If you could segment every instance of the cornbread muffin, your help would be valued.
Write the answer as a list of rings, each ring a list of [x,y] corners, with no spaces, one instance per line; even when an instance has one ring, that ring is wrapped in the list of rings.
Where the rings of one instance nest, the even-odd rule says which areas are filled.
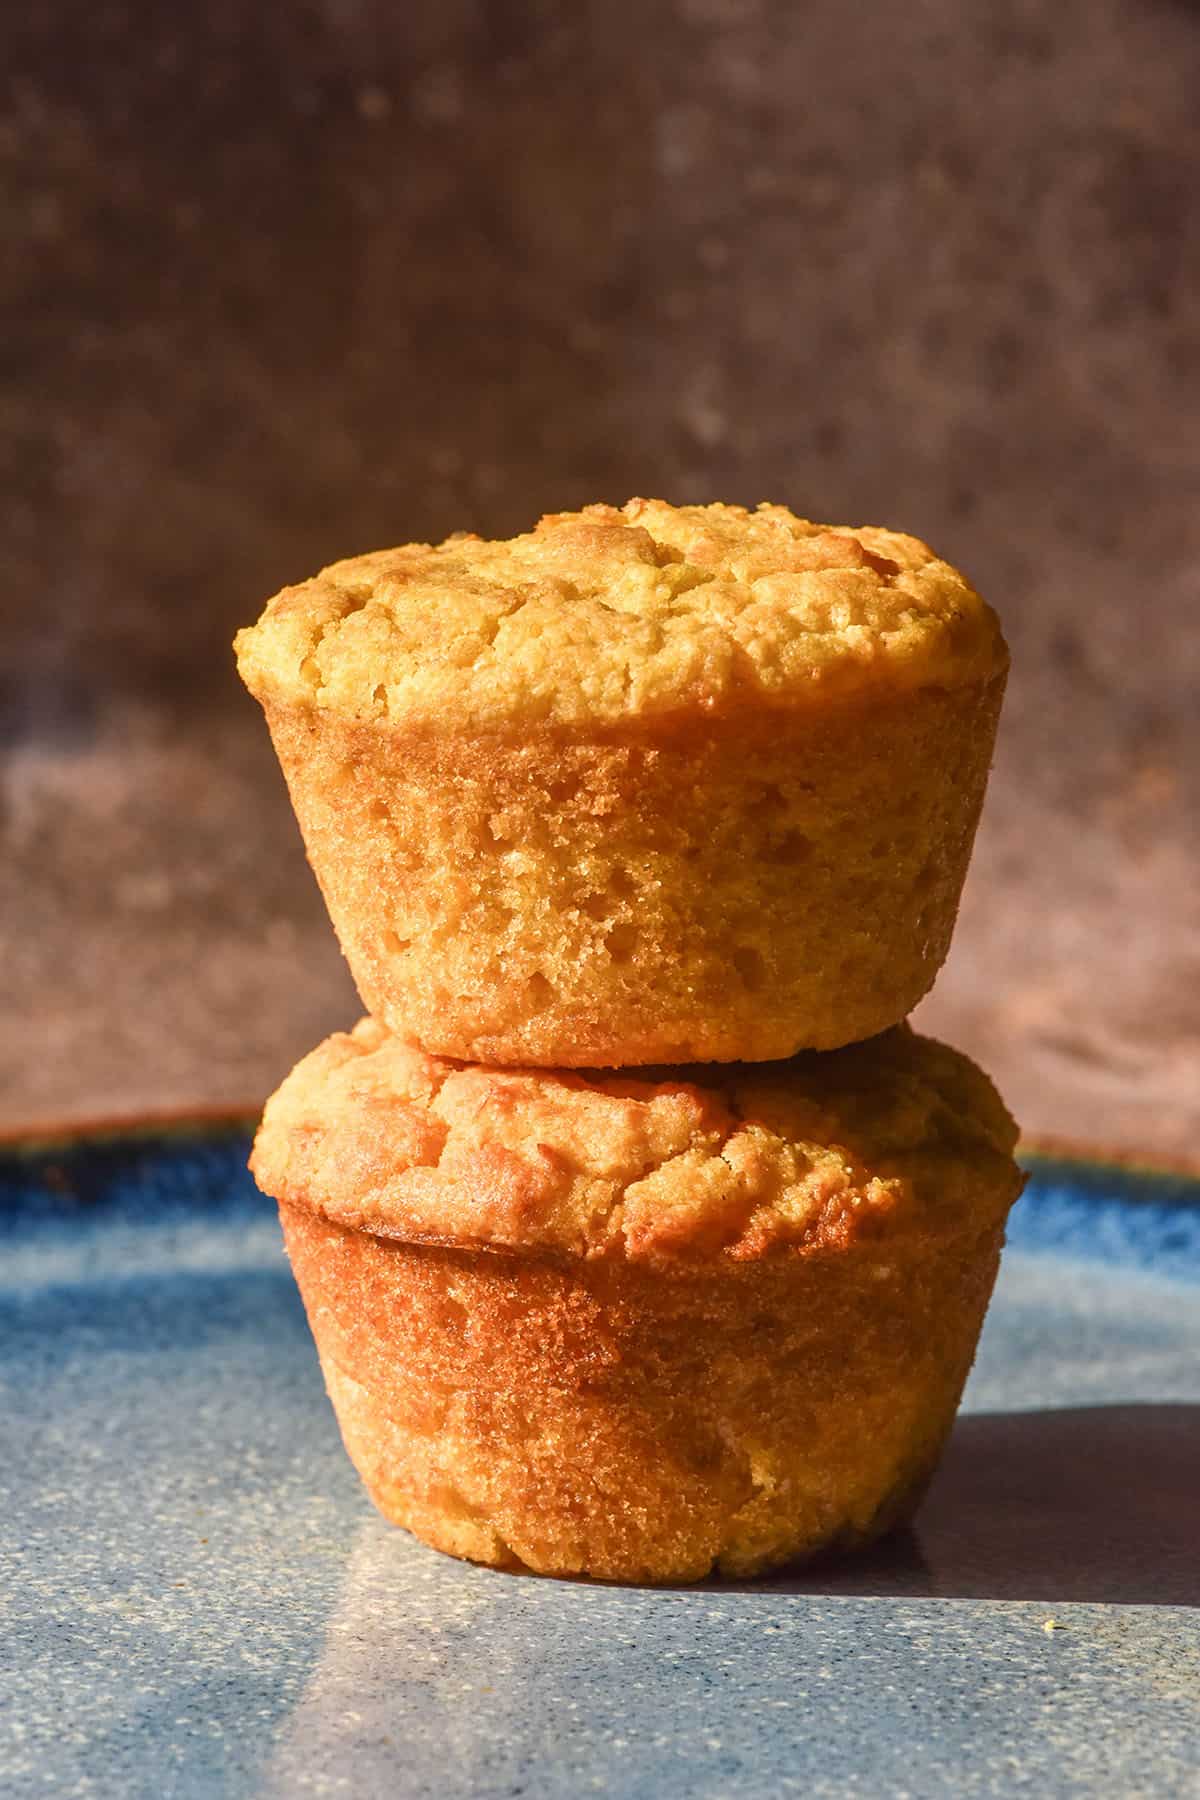
[[[640,500],[544,518],[533,533],[498,544],[467,536],[355,558],[279,595],[237,640],[240,673],[264,707],[309,853],[366,1008],[426,1051],[475,1061],[568,1067],[775,1058],[863,1039],[901,1020],[929,988],[946,953],[981,806],[1008,663],[996,617],[960,576],[916,539],[881,529],[815,526],[778,507],[688,506]]]
[[[995,1277],[1006,1215],[1022,1184],[1012,1157],[1016,1129],[988,1080],[967,1059],[903,1026],[859,1047],[767,1065],[647,1072],[645,1077],[495,1069],[434,1059],[367,1020],[302,1060],[268,1104],[250,1163],[261,1188],[279,1200],[283,1229],[347,1449],[382,1513],[442,1550],[483,1562],[641,1582],[752,1574],[828,1547],[866,1543],[913,1510],[952,1421]]]

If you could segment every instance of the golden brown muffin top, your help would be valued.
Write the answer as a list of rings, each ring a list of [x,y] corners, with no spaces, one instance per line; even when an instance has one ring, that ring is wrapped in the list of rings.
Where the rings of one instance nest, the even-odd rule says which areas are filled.
[[[466,731],[549,725],[613,724],[681,712],[724,713],[746,706],[819,704],[842,695],[959,684],[990,677],[1006,665],[1007,653],[995,616],[959,573],[917,539],[879,528],[822,526],[798,518],[782,506],[673,506],[636,498],[620,509],[601,504],[546,517],[528,534],[496,543],[462,533],[437,546],[414,544],[342,561],[270,601],[259,622],[236,637],[239,670],[260,700],[324,707],[356,720]]]
[[[985,1229],[1001,1220],[1021,1187],[1012,1154],[1017,1130],[991,1083],[967,1058],[903,1026],[848,1049],[771,1064],[709,1066],[701,1086],[678,1070],[594,1074],[489,1068],[430,1057],[367,1018],[349,1034],[335,1034],[299,1063],[267,1105],[250,1164],[261,1188],[276,1198],[314,1210],[345,1226],[406,1240],[659,1262],[756,1258],[784,1251],[841,1250],[866,1239],[910,1240]]]

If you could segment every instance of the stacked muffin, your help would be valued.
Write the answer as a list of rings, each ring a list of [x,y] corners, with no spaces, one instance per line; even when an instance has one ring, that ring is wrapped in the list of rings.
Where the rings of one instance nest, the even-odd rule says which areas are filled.
[[[826,1547],[867,1541],[910,1512],[937,1459],[971,1362],[1019,1182],[1013,1124],[988,1080],[963,1057],[902,1024],[945,958],[984,790],[1008,661],[995,616],[957,573],[914,539],[880,529],[819,527],[778,508],[631,503],[552,516],[508,543],[463,536],[353,559],[279,595],[237,643],[242,678],[263,704],[313,866],[370,1018],[305,1057],[268,1104],[251,1164],[282,1223],[347,1448],[380,1510],[442,1550],[488,1562],[638,1581],[753,1573]]]

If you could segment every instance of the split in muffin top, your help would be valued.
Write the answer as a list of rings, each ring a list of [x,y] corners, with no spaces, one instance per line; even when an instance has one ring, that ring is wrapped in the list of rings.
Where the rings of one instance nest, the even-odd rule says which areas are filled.
[[[961,575],[916,538],[875,527],[833,527],[804,521],[782,506],[676,506],[635,498],[619,509],[602,504],[544,517],[533,532],[500,542],[459,533],[439,545],[411,544],[342,561],[271,599],[258,623],[238,634],[236,646],[242,679],[261,701],[326,708],[360,722],[453,732],[623,725],[764,708],[796,709],[932,686],[947,688],[989,679],[1005,669],[1008,655],[995,615]]]
[[[334,1034],[297,1065],[267,1105],[250,1165],[265,1192],[352,1228],[411,1241],[668,1264],[757,1261],[782,1255],[847,1254],[864,1246],[881,1255],[919,1254],[927,1244],[995,1229],[1021,1188],[1012,1155],[1017,1129],[990,1081],[968,1058],[903,1026],[847,1049],[767,1064],[596,1072],[492,1068],[429,1056],[366,1018],[351,1034]]]

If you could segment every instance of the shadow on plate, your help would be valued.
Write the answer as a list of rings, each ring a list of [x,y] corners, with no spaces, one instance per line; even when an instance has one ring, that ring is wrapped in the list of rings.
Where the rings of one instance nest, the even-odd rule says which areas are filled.
[[[915,1531],[868,1555],[761,1583],[730,1584],[706,1583],[682,1590],[564,1582],[478,1568],[440,1556],[378,1518],[363,1518],[330,1608],[319,1662],[282,1726],[254,1792],[269,1800],[344,1787],[356,1794],[574,1794],[596,1785],[619,1794],[779,1793],[813,1745],[844,1741],[848,1719],[887,1764],[890,1780],[837,1791],[895,1791],[896,1757],[922,1756],[915,1719],[936,1731],[958,1731],[972,1747],[1041,1699],[1046,1657],[1016,1662],[976,1623],[949,1635],[944,1654],[927,1622],[906,1652],[904,1637],[885,1641],[881,1660],[858,1622],[787,1603],[786,1595],[986,1598],[1036,1601],[1050,1608],[1068,1600],[1181,1604],[1196,1600],[1200,1406],[1132,1406],[963,1418]],[[1114,1664],[1094,1631],[1066,1642],[1089,1645],[1087,1675],[1105,1699],[1140,1706],[1141,1664]],[[848,1680],[828,1738],[817,1737],[833,1694],[806,1678],[825,1660]],[[977,1654],[991,1671],[981,1699],[975,1692]],[[959,1695],[940,1710],[942,1676]],[[912,1671],[912,1694],[892,1678]]]
[[[858,1557],[823,1561],[762,1582],[719,1584],[749,1592],[1090,1602],[1200,1606],[1200,1405],[1129,1405],[960,1417],[941,1467],[912,1528]]]

